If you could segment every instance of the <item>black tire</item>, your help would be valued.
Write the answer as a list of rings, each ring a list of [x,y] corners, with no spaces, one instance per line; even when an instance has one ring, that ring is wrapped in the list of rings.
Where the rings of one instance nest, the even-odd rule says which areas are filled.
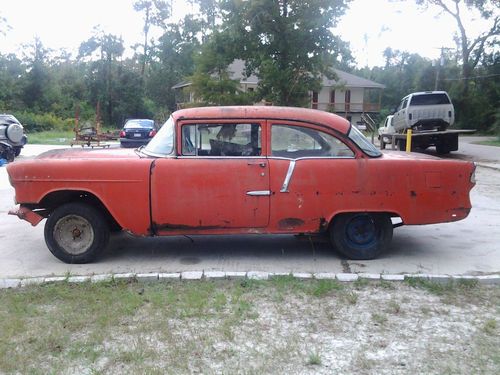
[[[15,147],[14,150],[15,157],[18,157],[21,153],[21,149],[23,148],[19,147]]]
[[[445,145],[440,144],[436,145],[436,152],[437,154],[442,155],[450,153],[450,149]]]
[[[336,250],[350,259],[357,260],[367,260],[376,258],[391,242],[393,233],[393,226],[389,215],[381,213],[351,213],[347,214],[343,214],[335,218],[330,228],[330,234],[332,243]]]
[[[406,141],[404,140],[399,140],[397,144],[398,145],[398,149],[401,151],[406,151]]]
[[[105,248],[109,240],[109,227],[106,218],[96,209],[90,205],[79,203],[69,203],[61,206],[54,210],[49,216],[45,225],[44,232],[45,240],[48,247],[54,256],[66,263],[88,263],[95,259]]]
[[[383,138],[381,138],[380,141],[380,149],[383,150],[386,148],[386,144],[383,140]]]

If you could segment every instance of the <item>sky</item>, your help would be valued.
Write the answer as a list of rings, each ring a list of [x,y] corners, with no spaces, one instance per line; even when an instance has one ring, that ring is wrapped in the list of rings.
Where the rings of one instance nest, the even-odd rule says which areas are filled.
[[[90,38],[94,27],[98,25],[103,31],[122,37],[126,47],[142,42],[142,16],[132,9],[133,0],[0,0],[0,17],[5,18],[10,28],[5,35],[0,34],[0,54],[15,53],[22,56],[23,46],[32,42],[38,36],[45,47],[55,50],[65,49],[76,55],[80,43]],[[432,59],[438,59],[441,47],[456,47],[453,36],[457,26],[450,16],[441,14],[437,8],[432,8],[425,11],[416,7],[414,0],[403,1],[393,0],[354,0],[334,32],[351,45],[351,50],[359,67],[368,66],[379,66],[384,65],[383,50],[388,47],[419,54]],[[486,28],[485,24],[473,14],[469,14],[465,25],[471,36],[477,35]],[[192,11],[192,7],[184,0],[172,0],[174,10],[173,21]]]

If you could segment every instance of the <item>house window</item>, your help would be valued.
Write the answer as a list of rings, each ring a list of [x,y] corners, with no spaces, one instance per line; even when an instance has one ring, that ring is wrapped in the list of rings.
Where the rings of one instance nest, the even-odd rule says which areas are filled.
[[[351,91],[350,90],[346,90],[345,93],[345,112],[350,112],[351,93]]]
[[[254,92],[254,88],[252,87],[250,87],[246,89],[248,90],[246,91],[250,92]]]
[[[331,90],[330,93],[330,103],[329,101],[330,107],[330,111],[335,112],[335,90]]]
[[[312,99],[311,108],[316,109],[318,109],[318,92],[314,91],[313,91],[312,95]]]

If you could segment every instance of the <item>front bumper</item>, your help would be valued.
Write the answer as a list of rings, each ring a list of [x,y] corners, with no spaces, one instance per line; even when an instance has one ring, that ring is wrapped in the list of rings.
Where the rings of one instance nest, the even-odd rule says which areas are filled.
[[[23,206],[19,206],[9,210],[8,214],[10,215],[14,215],[21,219],[29,222],[32,226],[36,226],[40,221],[44,219],[44,217],[35,212],[28,208]]]

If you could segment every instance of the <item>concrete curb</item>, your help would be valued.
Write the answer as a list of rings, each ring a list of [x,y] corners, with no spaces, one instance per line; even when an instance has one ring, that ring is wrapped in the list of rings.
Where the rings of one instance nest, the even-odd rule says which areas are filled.
[[[500,274],[483,275],[479,276],[465,275],[412,274],[394,274],[344,273],[330,273],[322,272],[318,273],[292,272],[288,273],[284,272],[277,273],[257,271],[244,272],[240,271],[186,271],[177,273],[133,273],[111,274],[100,274],[89,276],[59,276],[24,278],[0,278],[0,289],[4,289],[63,282],[71,283],[125,281],[152,282],[168,282],[186,280],[192,281],[201,280],[247,279],[256,280],[267,280],[278,277],[292,277],[299,280],[315,279],[320,280],[336,280],[340,282],[354,282],[358,280],[382,280],[390,282],[401,282],[410,279],[419,279],[432,282],[443,283],[458,281],[474,281],[483,285],[500,285]]]

